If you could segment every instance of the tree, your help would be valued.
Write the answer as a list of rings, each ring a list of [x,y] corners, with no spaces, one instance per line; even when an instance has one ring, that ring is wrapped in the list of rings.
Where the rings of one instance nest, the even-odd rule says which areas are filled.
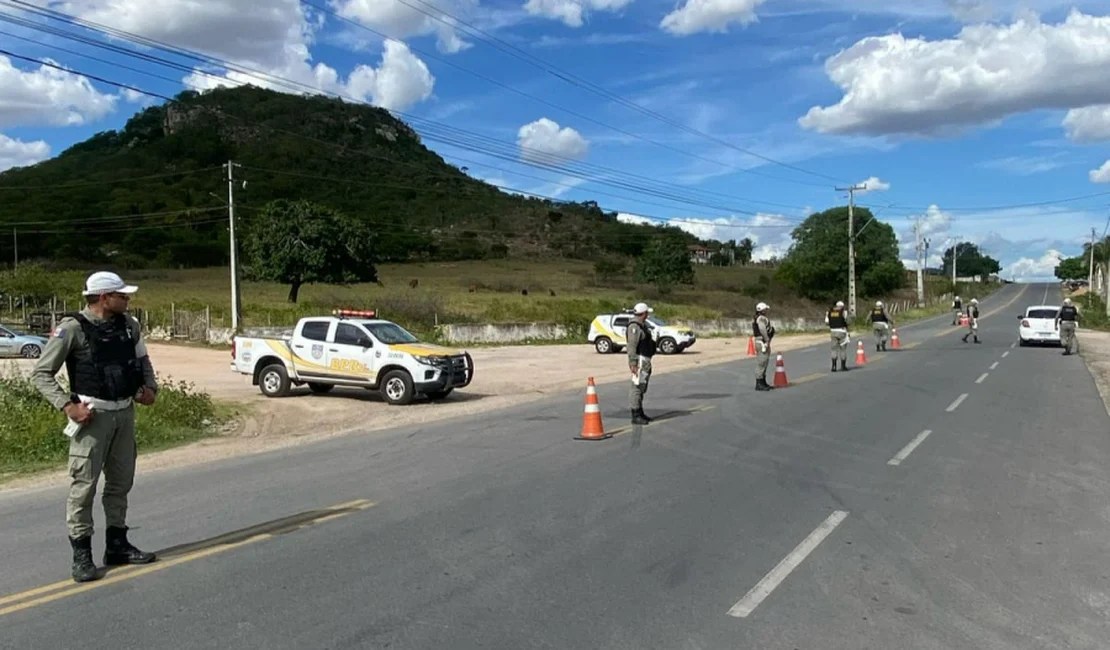
[[[842,206],[811,215],[792,232],[793,244],[777,272],[779,278],[801,296],[817,300],[846,299],[848,284],[848,207]],[[855,208],[855,234],[856,274],[859,292],[866,296],[883,295],[905,284],[905,270],[899,258],[897,239],[893,228],[888,224],[875,220],[868,208]]]
[[[243,237],[244,275],[247,279],[277,282],[290,285],[288,301],[296,304],[301,285],[312,283],[344,284],[377,281],[374,232],[363,223],[323,206],[307,201],[276,200],[266,205],[257,218],[249,221]]]
[[[685,240],[675,236],[660,236],[650,241],[636,262],[634,273],[635,281],[653,284],[661,291],[665,291],[675,284],[694,284],[695,274]]]
[[[1084,256],[1080,256],[1063,259],[1060,263],[1054,270],[1054,275],[1061,280],[1069,280],[1084,279],[1088,277],[1089,258]]]
[[[957,242],[955,246],[947,248],[943,255],[945,274],[951,276],[952,270],[952,259],[954,250],[956,257],[956,271],[958,275],[967,276],[980,276],[984,283],[990,274],[997,273],[1001,270],[1001,266],[997,260],[983,254],[975,243],[967,242]]]
[[[736,247],[736,258],[742,265],[746,265],[750,263],[752,259],[754,250],[754,242],[748,237],[744,237]]]

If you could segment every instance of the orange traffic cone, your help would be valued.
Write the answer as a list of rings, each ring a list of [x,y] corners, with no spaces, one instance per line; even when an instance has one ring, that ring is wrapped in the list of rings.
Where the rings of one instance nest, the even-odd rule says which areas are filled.
[[[866,365],[867,361],[862,340],[858,341],[857,353],[855,361],[856,365],[861,366]]]
[[[784,365],[783,355],[780,352],[777,356],[775,366],[775,372],[773,380],[773,387],[779,388],[788,386],[788,381]]]
[[[900,340],[897,333],[897,329],[892,329],[891,339],[892,349],[900,349]]]
[[[612,434],[606,434],[603,426],[599,403],[596,391],[596,386],[593,377],[589,377],[586,391],[582,433],[574,439],[581,440],[600,440],[610,438]]]
[[[750,336],[748,342],[747,352],[747,356],[755,356],[754,337]]]

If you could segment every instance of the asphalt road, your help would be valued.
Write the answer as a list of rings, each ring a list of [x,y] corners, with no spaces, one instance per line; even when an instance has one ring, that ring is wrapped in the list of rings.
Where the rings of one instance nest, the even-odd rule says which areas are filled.
[[[0,497],[0,646],[7,648],[590,648],[619,649],[1104,648],[1110,635],[1110,420],[1082,360],[1051,348],[1017,348],[1015,315],[1026,305],[1059,298],[1053,287],[1012,285],[982,303],[981,345],[960,342],[961,331],[944,318],[899,330],[904,349],[876,354],[867,335],[868,365],[829,374],[827,346],[784,354],[792,387],[756,394],[750,360],[655,377],[646,405],[648,413],[669,415],[646,427],[627,427],[627,386],[622,382],[598,386],[606,427],[619,433],[607,441],[574,441],[581,427],[582,392],[471,419],[337,439],[274,453],[141,476],[132,495],[132,539],[146,550],[169,549],[157,564],[113,571],[102,581],[78,586],[69,581],[63,488]]]

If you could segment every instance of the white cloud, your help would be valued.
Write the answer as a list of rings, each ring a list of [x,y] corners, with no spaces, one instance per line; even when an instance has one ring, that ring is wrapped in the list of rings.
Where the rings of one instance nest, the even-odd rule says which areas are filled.
[[[660,22],[660,28],[672,34],[682,36],[703,32],[727,33],[729,24],[736,23],[745,26],[757,20],[755,9],[765,0],[686,0],[684,5],[667,14]]]
[[[44,141],[25,142],[12,138],[0,133],[0,172],[16,167],[28,166],[49,158],[51,153],[50,146]]]
[[[1110,160],[1107,160],[1100,168],[1089,171],[1089,177],[1091,182],[1101,184],[1110,183]]]
[[[1040,109],[1069,109],[1110,103],[1110,84],[1106,72],[1110,62],[1110,16],[1092,16],[1073,9],[1062,24],[1044,24],[1034,15],[1027,13],[1010,25],[983,24],[964,27],[955,38],[934,41],[895,34],[864,38],[825,62],[826,75],[844,91],[841,100],[833,106],[814,106],[798,122],[802,127],[823,133],[944,135],[954,133],[973,125],[995,122],[1011,114]]]
[[[792,243],[790,235],[797,223],[782,215],[760,213],[752,217],[723,217],[714,219],[698,218],[678,218],[664,221],[627,213],[618,213],[618,220],[623,222],[645,224],[658,226],[665,225],[677,227],[701,239],[725,242],[732,240],[740,241],[745,238],[750,238],[754,244],[753,253],[753,261],[759,261],[784,256]]]
[[[322,17],[306,10],[298,0],[255,0],[248,2],[233,0],[206,0],[202,2],[182,2],[178,0],[70,0],[59,4],[63,10],[89,20],[173,45],[199,51],[234,64],[280,78],[272,81],[258,75],[209,68],[189,75],[183,80],[187,85],[202,90],[215,87],[248,83],[284,92],[299,92],[298,88],[282,81],[286,80],[326,93],[349,94],[372,101],[383,108],[401,110],[430,96],[434,81],[423,62],[413,55],[404,44],[388,40],[384,43],[382,65],[376,69],[360,64],[345,82],[335,69],[322,62],[313,62],[310,47],[323,23]]]
[[[616,12],[630,4],[633,0],[528,0],[524,5],[524,9],[528,14],[558,20],[571,27],[582,27],[584,15],[590,11],[601,11]]]
[[[545,117],[520,127],[517,140],[520,147],[522,160],[550,161],[549,155],[572,159],[583,159],[588,153],[589,143],[579,132],[569,127],[561,127],[555,122]]]
[[[400,39],[431,34],[437,34],[437,47],[441,52],[453,54],[469,48],[473,45],[461,39],[454,29],[455,20],[446,14],[462,17],[465,21],[467,16],[478,3],[472,0],[423,0],[442,11],[411,3],[405,4],[396,0],[336,0],[332,3],[337,14],[381,32],[394,39]],[[433,14],[436,18],[427,15],[424,11]]]
[[[981,162],[976,165],[982,168],[999,170],[1017,175],[1026,176],[1046,172],[1063,166],[1064,162],[1057,156],[1010,156]]]
[[[39,125],[54,126],[81,126],[98,120],[115,110],[117,99],[115,95],[101,93],[84,77],[45,66],[27,71],[17,68],[9,58],[0,55],[0,127]]]
[[[402,111],[409,107],[430,97],[435,81],[425,63],[413,54],[403,42],[393,40],[385,41],[381,65],[376,69],[366,65],[360,65],[351,73],[347,86],[348,92],[357,97],[370,100],[376,105],[386,109]]]
[[[856,193],[860,194],[864,194],[877,191],[885,191],[890,189],[891,185],[874,176],[873,176],[857,184],[866,188]]]
[[[1110,140],[1110,104],[1104,104],[1069,110],[1063,121],[1068,139],[1079,142],[1093,142]]]
[[[1064,257],[1060,251],[1054,249],[1050,249],[1037,259],[1022,257],[1003,269],[1002,276],[1007,278],[1012,277],[1016,280],[1032,281],[1049,279],[1054,280],[1054,269],[1059,265],[1062,258]]]

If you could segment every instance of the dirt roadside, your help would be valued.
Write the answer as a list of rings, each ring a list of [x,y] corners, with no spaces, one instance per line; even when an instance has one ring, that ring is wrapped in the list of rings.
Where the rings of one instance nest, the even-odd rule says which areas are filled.
[[[471,350],[477,372],[472,384],[439,403],[417,402],[404,407],[386,405],[378,393],[359,389],[338,389],[327,395],[312,395],[307,387],[296,389],[289,397],[278,399],[265,398],[247,377],[231,372],[229,351],[152,343],[147,345],[157,373],[165,380],[190,382],[219,400],[236,403],[241,413],[234,428],[225,434],[177,448],[141,455],[137,470],[143,472],[202,463],[228,457],[262,452],[337,436],[432,422],[490,411],[542,399],[545,395],[585,386],[586,378],[592,376],[599,382],[621,379],[627,372],[623,354],[598,355],[591,345],[512,346]],[[747,339],[702,339],[695,347],[679,355],[656,357],[655,375],[747,358]],[[0,492],[63,484],[66,478],[63,470],[14,479],[0,485]],[[826,334],[808,334],[776,338],[774,351],[784,353],[827,340]],[[14,366],[25,374],[33,364],[20,360]],[[0,364],[0,372],[8,372],[9,364]],[[610,397],[624,403],[626,395]]]
[[[1110,415],[1110,333],[1079,328],[1077,332],[1080,348],[1080,354],[1088,367],[1095,381],[1107,411]]]

